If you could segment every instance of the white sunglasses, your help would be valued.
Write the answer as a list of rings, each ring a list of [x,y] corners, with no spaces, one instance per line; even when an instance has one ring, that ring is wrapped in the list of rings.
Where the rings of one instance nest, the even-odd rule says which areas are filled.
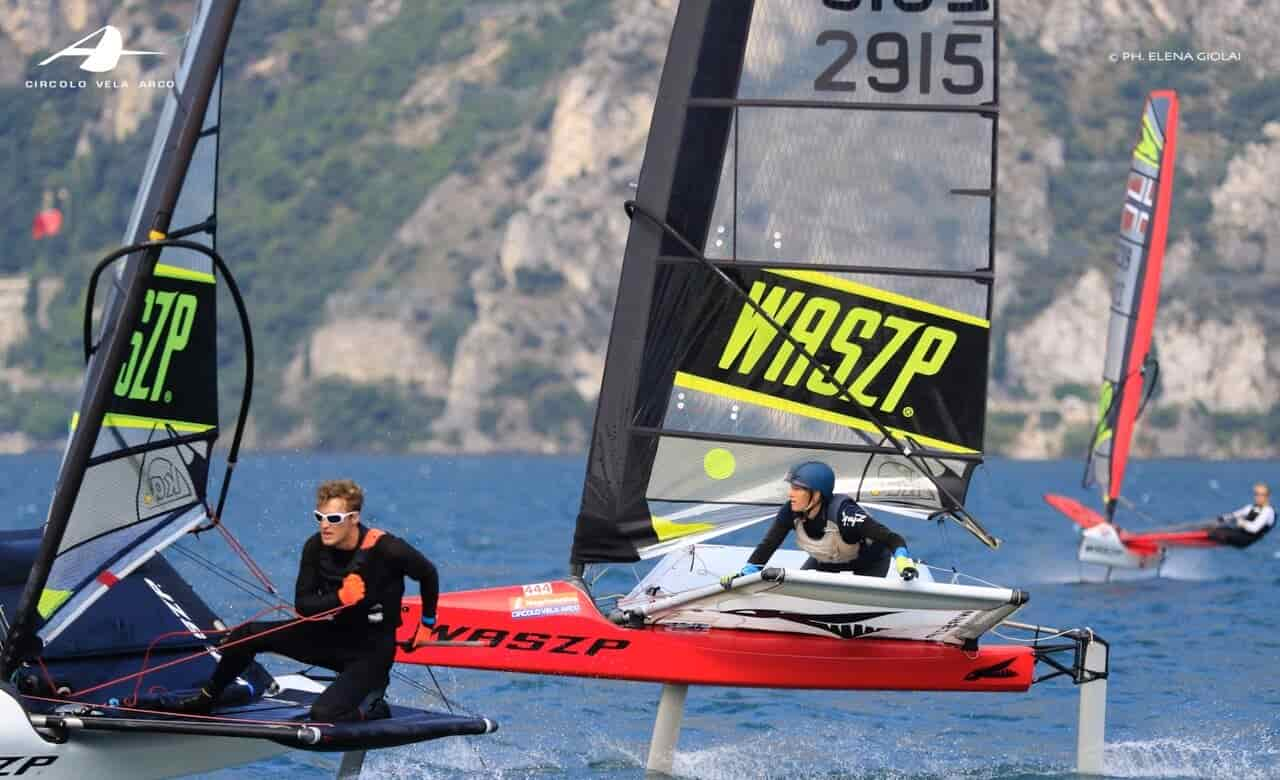
[[[341,523],[351,516],[359,513],[359,510],[356,510],[343,513],[332,513],[326,514],[314,509],[315,518],[317,522],[327,522],[335,525]]]

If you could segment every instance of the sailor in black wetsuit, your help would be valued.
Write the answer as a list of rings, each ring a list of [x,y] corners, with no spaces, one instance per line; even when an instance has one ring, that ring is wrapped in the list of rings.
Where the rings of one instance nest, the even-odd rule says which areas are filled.
[[[1263,483],[1256,483],[1253,489],[1253,503],[1218,518],[1218,526],[1209,530],[1209,538],[1219,543],[1239,548],[1248,547],[1263,537],[1275,526],[1276,518],[1275,511],[1269,500],[1270,494],[1269,487]]]
[[[296,586],[295,607],[303,617],[338,610],[335,614],[317,621],[254,622],[236,629],[223,640],[220,660],[209,683],[199,693],[174,703],[172,709],[189,713],[209,713],[222,691],[247,669],[258,652],[274,652],[310,665],[321,666],[339,672],[336,678],[312,704],[311,719],[328,722],[386,717],[390,713],[382,697],[394,659],[396,630],[399,625],[405,576],[419,582],[424,615],[413,645],[429,641],[428,628],[434,624],[438,593],[438,574],[433,564],[409,544],[393,535],[359,524],[359,513],[364,499],[360,487],[350,480],[335,480],[319,485],[315,515],[321,529],[304,546]]]
[[[791,469],[785,479],[790,485],[788,501],[780,508],[770,529],[740,571],[722,578],[721,582],[727,589],[735,577],[760,571],[790,532],[796,531],[798,546],[811,555],[802,568],[830,572],[850,572],[860,575],[883,577],[893,562],[902,580],[914,580],[918,572],[902,537],[874,519],[850,496],[833,493],[835,478],[831,467],[822,462],[804,462]]]

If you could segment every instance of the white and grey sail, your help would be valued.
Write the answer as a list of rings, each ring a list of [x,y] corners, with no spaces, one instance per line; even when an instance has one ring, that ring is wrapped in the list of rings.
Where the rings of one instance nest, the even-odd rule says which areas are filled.
[[[46,644],[114,584],[204,519],[209,455],[218,431],[215,294],[215,271],[212,258],[215,219],[221,63],[239,0],[206,0],[198,4],[191,30],[176,65],[173,88],[166,97],[121,249],[114,262],[100,267],[110,288],[97,333],[91,333],[85,382],[63,457],[40,552],[18,608],[4,662],[10,667],[31,650],[33,632]],[[165,238],[180,238],[191,246],[145,246]]]

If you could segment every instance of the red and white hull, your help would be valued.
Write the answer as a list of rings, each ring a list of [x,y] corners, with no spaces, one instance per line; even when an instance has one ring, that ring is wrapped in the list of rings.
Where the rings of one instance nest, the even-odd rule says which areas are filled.
[[[990,646],[972,651],[936,642],[884,639],[866,636],[849,639],[780,632],[735,630],[665,624],[622,627],[601,614],[585,591],[568,580],[441,594],[434,633],[438,641],[484,643],[480,646],[428,645],[396,656],[400,663],[679,684],[808,689],[875,690],[1026,691],[1033,680],[1034,653],[1028,646]],[[416,598],[405,598],[401,639],[406,641],[418,625],[421,606]]]

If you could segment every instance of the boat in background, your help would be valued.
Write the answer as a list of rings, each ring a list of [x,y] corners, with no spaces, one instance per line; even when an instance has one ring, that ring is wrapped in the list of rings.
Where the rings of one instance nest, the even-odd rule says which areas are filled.
[[[783,475],[796,461],[825,460],[840,476],[835,488],[872,510],[935,523],[957,523],[992,549],[1000,543],[963,505],[969,484],[982,459],[994,279],[999,25],[995,2],[800,3],[783,0],[683,0],[677,9],[635,198],[624,205],[631,220],[567,577],[562,580],[441,594],[434,635],[450,649],[427,645],[398,655],[406,663],[665,683],[647,767],[669,773],[688,684],[865,690],[1024,691],[1040,680],[1066,675],[1082,686],[1079,766],[1086,772],[1100,771],[1108,646],[1089,629],[1059,631],[1010,621],[1028,594],[952,574],[913,581],[806,571],[798,554],[779,552],[764,570],[721,586],[717,578],[740,569],[751,550],[706,542],[772,518],[784,498]],[[587,568],[662,558],[625,598],[598,598],[590,591]],[[988,644],[987,633],[1028,631],[1025,644]],[[413,625],[421,605],[408,599],[404,625]]]
[[[212,673],[225,625],[160,553],[191,532],[220,523],[247,416],[253,381],[253,347],[247,312],[229,269],[215,248],[217,175],[224,53],[239,5],[238,0],[200,1],[158,124],[122,248],[106,256],[92,271],[84,318],[86,375],[44,528],[0,533],[0,622],[4,630],[0,696],[0,775],[141,780],[209,771],[265,758],[290,748],[345,753],[339,777],[358,777],[365,750],[494,730],[493,722],[480,717],[391,706],[388,718],[348,723],[312,722],[309,708],[328,682],[304,673],[274,676],[255,663],[225,692],[211,716],[167,713],[173,697],[194,692]],[[219,428],[216,300],[220,282],[230,291],[243,330],[246,374],[225,476],[214,508],[209,495],[209,462]],[[94,291],[101,278],[110,289],[95,329]]]
[[[1046,493],[1044,500],[1078,525],[1082,534],[1077,555],[1081,562],[1106,566],[1108,579],[1113,568],[1140,569],[1161,567],[1169,547],[1209,547],[1219,545],[1209,537],[1209,527],[1201,524],[1136,532],[1117,527],[1114,520],[1118,508],[1124,501],[1122,491],[1136,425],[1159,380],[1159,365],[1151,351],[1172,198],[1178,122],[1178,95],[1172,90],[1153,91],[1144,104],[1139,134],[1132,153],[1114,259],[1116,265],[1102,384],[1099,399],[1099,418],[1087,452],[1083,483],[1085,488],[1099,487],[1105,505],[1102,514],[1067,496]]]

